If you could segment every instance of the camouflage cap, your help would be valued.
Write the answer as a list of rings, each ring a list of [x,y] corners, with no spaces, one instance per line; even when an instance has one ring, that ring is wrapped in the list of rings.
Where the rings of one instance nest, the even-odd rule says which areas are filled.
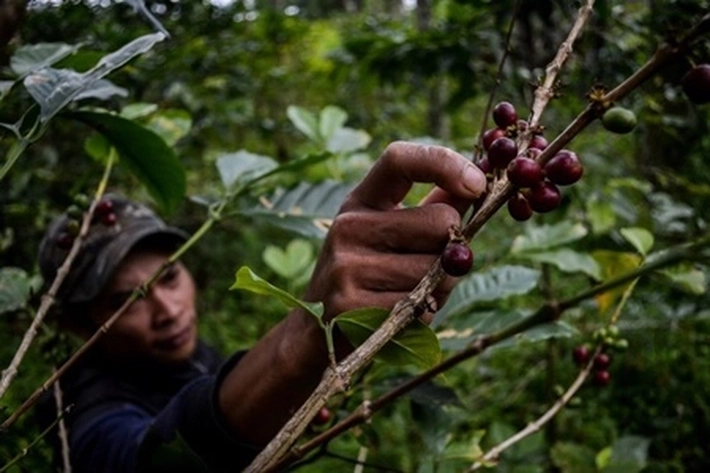
[[[57,295],[59,303],[76,303],[89,301],[98,295],[132,247],[145,238],[153,236],[165,236],[166,248],[186,240],[188,236],[184,231],[169,226],[150,209],[144,205],[113,194],[108,194],[96,205],[93,221],[67,276],[64,280]],[[42,276],[46,284],[50,284],[68,255],[76,230],[76,219],[65,213],[52,222],[40,245],[39,254],[39,265]]]

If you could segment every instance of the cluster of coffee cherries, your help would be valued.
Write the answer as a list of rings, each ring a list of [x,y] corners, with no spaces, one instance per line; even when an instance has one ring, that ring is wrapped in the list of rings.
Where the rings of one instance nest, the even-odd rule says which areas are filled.
[[[66,214],[68,218],[64,229],[58,236],[56,240],[56,244],[60,249],[67,250],[72,246],[76,237],[80,233],[81,221],[84,214],[88,209],[91,202],[89,198],[83,194],[79,194],[73,198],[74,203],[67,207]],[[99,222],[104,225],[111,226],[115,224],[117,219],[113,202],[109,199],[104,199],[97,204],[94,210],[92,224]]]
[[[519,118],[516,109],[510,102],[501,101],[494,108],[492,114],[496,127],[485,131],[482,138],[482,145],[486,155],[476,164],[490,178],[497,172],[504,170],[510,183],[516,187],[516,192],[507,202],[508,213],[517,221],[527,221],[535,212],[543,213],[549,212],[557,208],[561,201],[561,192],[558,186],[567,186],[575,183],[582,177],[583,167],[577,155],[573,151],[562,149],[543,166],[536,159],[548,145],[541,128],[529,130],[528,122]],[[527,149],[520,154],[516,138],[530,135]]]
[[[614,325],[611,326],[602,328],[594,332],[594,340],[599,343],[602,348],[600,352],[595,355],[592,361],[592,380],[595,385],[601,387],[607,386],[611,381],[611,375],[609,371],[609,367],[612,361],[611,350],[622,351],[628,347],[628,343],[626,339],[620,338],[618,328]],[[580,367],[586,366],[589,362],[592,356],[592,351],[588,345],[584,344],[575,347],[572,352],[573,361]]]

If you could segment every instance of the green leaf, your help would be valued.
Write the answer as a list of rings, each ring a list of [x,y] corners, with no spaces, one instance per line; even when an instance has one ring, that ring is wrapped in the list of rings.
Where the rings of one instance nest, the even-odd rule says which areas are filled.
[[[182,138],[188,134],[192,126],[192,118],[188,111],[172,109],[170,110],[159,110],[151,116],[146,125],[149,128],[161,136],[169,146],[173,146]]]
[[[148,51],[158,42],[163,40],[166,36],[161,33],[154,33],[137,38],[116,51],[101,58],[97,65],[85,73],[78,73],[73,71],[44,68],[31,73],[25,77],[24,84],[28,91],[39,105],[41,110],[40,117],[41,122],[45,123],[75,99],[83,94],[89,94],[92,89],[104,87],[100,81],[103,77],[120,68],[135,57]]]
[[[560,250],[520,255],[530,260],[541,263],[552,264],[564,272],[571,273],[583,272],[598,281],[601,280],[601,270],[596,260],[590,254],[577,252],[566,248]]]
[[[342,109],[336,106],[328,105],[323,108],[320,113],[319,128],[319,135],[326,141],[330,140],[330,139],[336,131],[342,128],[347,119],[347,113]]]
[[[141,118],[145,118],[158,111],[158,105],[151,103],[140,102],[136,103],[129,104],[122,108],[120,115],[124,118],[131,120],[135,120]]]
[[[497,301],[516,295],[526,294],[537,286],[541,271],[521,266],[499,266],[482,273],[473,273],[459,282],[451,294],[447,302],[437,313],[436,320],[437,324],[448,317],[455,316],[470,309],[473,305],[484,302]]]
[[[291,105],[287,109],[287,116],[296,128],[312,140],[318,142],[321,140],[319,133],[319,128],[318,121],[314,114],[300,107]]]
[[[582,224],[569,221],[563,221],[554,225],[544,225],[536,227],[528,227],[526,234],[516,237],[511,248],[511,252],[515,254],[519,253],[546,250],[578,240],[586,236],[588,232],[586,228]]]
[[[707,281],[704,272],[694,267],[690,263],[686,263],[663,270],[659,272],[666,277],[677,287],[691,294],[701,295],[707,292]]]
[[[25,271],[19,268],[11,267],[4,267],[0,269],[0,314],[17,310],[22,309],[25,305],[29,296],[31,284],[30,279]]]
[[[650,439],[638,436],[627,435],[618,439],[612,446],[612,450],[611,457],[608,464],[601,470],[604,473],[637,473],[642,471],[646,467],[648,456],[648,450],[650,443]]]
[[[0,100],[2,100],[11,89],[15,83],[16,82],[12,81],[0,80]]]
[[[63,43],[39,43],[22,46],[16,50],[10,60],[10,68],[17,76],[22,77],[30,73],[52,65],[58,62],[64,58],[76,52],[81,47],[78,45],[70,45]]]
[[[184,169],[174,152],[156,133],[132,121],[107,113],[81,111],[68,114],[71,118],[80,120],[102,134],[120,154],[121,160],[146,187],[155,200],[168,212],[173,212],[184,198],[186,187],[186,178]]]
[[[272,245],[267,246],[262,255],[264,262],[279,275],[287,279],[292,279],[305,271],[312,262],[314,258],[312,245],[307,241],[302,239],[295,239],[289,242],[285,250]]]
[[[238,152],[221,155],[217,160],[216,164],[223,184],[227,189],[231,189],[238,185],[242,185],[268,173],[277,167],[277,163],[272,158],[260,155],[254,154],[244,150]]]
[[[595,451],[585,445],[569,442],[558,442],[553,445],[550,451],[551,462],[557,467],[561,473],[597,473],[595,462]]]
[[[592,232],[595,234],[602,234],[606,233],[615,227],[617,218],[616,217],[612,203],[606,200],[593,200],[587,204],[587,218],[592,228]]]
[[[592,255],[599,264],[602,272],[603,280],[613,279],[614,277],[633,270],[637,268],[642,262],[643,258],[637,254],[628,252],[617,252],[604,250],[594,251]],[[595,298],[602,313],[612,306],[622,295],[633,282],[632,281],[599,295]]]
[[[364,148],[370,143],[371,137],[368,133],[362,130],[357,130],[349,128],[340,128],[334,132],[332,136],[328,140],[326,144],[327,150],[334,154],[341,153],[346,153],[358,150]]]
[[[630,243],[634,246],[634,247],[641,255],[646,256],[654,243],[654,238],[653,234],[644,228],[636,227],[629,227],[620,229],[621,235]]]
[[[87,153],[90,156],[100,163],[107,163],[111,150],[111,145],[107,139],[101,134],[93,131],[84,141],[84,149]]]
[[[413,364],[424,369],[427,369],[437,364],[441,358],[441,351],[438,340],[434,332],[425,324],[419,321],[415,320],[393,338],[377,353],[376,358],[391,364]],[[378,308],[364,308],[346,312],[337,316],[334,321],[352,344],[359,346],[385,321],[390,311]]]
[[[320,320],[323,315],[323,304],[319,302],[317,303],[302,301],[283,290],[272,285],[262,278],[258,276],[247,266],[243,266],[237,271],[234,284],[229,289],[240,289],[249,291],[258,294],[273,297],[277,299],[290,308],[294,308],[298,307],[302,308]]]

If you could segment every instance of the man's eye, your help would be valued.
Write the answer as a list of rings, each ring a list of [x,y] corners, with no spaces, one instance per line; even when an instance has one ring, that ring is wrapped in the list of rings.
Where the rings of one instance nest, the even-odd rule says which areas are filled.
[[[160,280],[164,283],[169,283],[177,279],[179,272],[178,268],[173,264],[168,267],[167,267],[162,276]]]

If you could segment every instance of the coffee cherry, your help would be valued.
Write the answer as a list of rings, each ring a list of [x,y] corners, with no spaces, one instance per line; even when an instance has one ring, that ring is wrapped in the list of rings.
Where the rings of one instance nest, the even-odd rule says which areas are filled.
[[[572,354],[573,359],[576,364],[581,366],[586,364],[589,360],[591,356],[591,353],[589,349],[586,345],[579,345],[573,349]]]
[[[69,219],[67,222],[66,227],[67,233],[73,237],[75,237],[80,233],[80,229],[81,225],[79,221],[75,219]]]
[[[546,164],[544,168],[546,177],[552,182],[558,185],[570,185],[578,181],[583,176],[583,167],[577,156],[574,152],[567,150],[561,150],[551,159]]]
[[[611,380],[611,376],[609,372],[605,370],[595,371],[593,375],[593,380],[595,385],[601,387],[607,386]]]
[[[484,150],[488,151],[492,142],[499,138],[505,136],[505,130],[498,128],[493,128],[484,132],[482,139],[482,143]]]
[[[516,123],[518,119],[518,116],[515,108],[511,103],[504,101],[499,103],[494,107],[493,112],[493,119],[497,126],[504,129]]]
[[[468,273],[473,265],[473,253],[469,246],[460,242],[451,242],[447,244],[441,256],[441,262],[442,268],[449,276],[459,277]]]
[[[55,241],[56,246],[60,249],[67,250],[71,248],[73,244],[74,240],[73,236],[67,232],[61,232],[57,237]]]
[[[536,212],[541,213],[545,213],[553,210],[557,208],[561,201],[561,194],[557,186],[553,183],[549,181],[542,181],[530,189],[526,196],[531,208]]]
[[[703,64],[695,67],[685,74],[681,80],[681,85],[684,92],[691,102],[698,104],[705,104],[710,102],[710,64]]]
[[[67,208],[66,212],[67,216],[73,219],[81,219],[83,216],[83,211],[78,205],[72,204]]]
[[[543,150],[548,146],[548,141],[541,135],[534,135],[531,139],[529,143],[529,149],[537,149],[542,151]]]
[[[91,199],[85,194],[80,193],[73,196],[73,202],[79,207],[84,210],[88,209],[91,203]]]
[[[542,168],[539,163],[525,156],[521,155],[512,160],[508,165],[506,173],[508,178],[512,184],[518,187],[531,187],[539,183],[543,178],[543,173]]]
[[[100,217],[104,215],[112,213],[114,208],[112,200],[101,200],[96,206],[94,212],[96,215]]]
[[[490,163],[489,159],[487,157],[483,157],[481,160],[475,163],[480,170],[485,174],[490,174],[493,172],[493,168]]]
[[[532,216],[533,212],[527,199],[520,193],[516,192],[507,202],[507,209],[511,217],[517,221],[526,221]]]
[[[107,226],[111,226],[115,224],[117,220],[117,217],[115,213],[111,212],[110,213],[102,214],[100,217],[101,223]]]
[[[635,128],[637,121],[635,114],[630,110],[620,107],[612,107],[606,111],[602,117],[602,125],[609,131],[619,134],[625,134],[630,132]]]
[[[595,369],[600,370],[606,370],[609,366],[611,362],[611,357],[604,353],[599,353],[594,359],[593,365]]]
[[[322,407],[315,416],[312,420],[312,425],[324,425],[328,423],[332,417],[331,411],[326,407]]]
[[[518,150],[515,141],[507,137],[502,137],[495,140],[491,145],[488,151],[488,158],[491,164],[495,168],[505,168],[517,155]]]

